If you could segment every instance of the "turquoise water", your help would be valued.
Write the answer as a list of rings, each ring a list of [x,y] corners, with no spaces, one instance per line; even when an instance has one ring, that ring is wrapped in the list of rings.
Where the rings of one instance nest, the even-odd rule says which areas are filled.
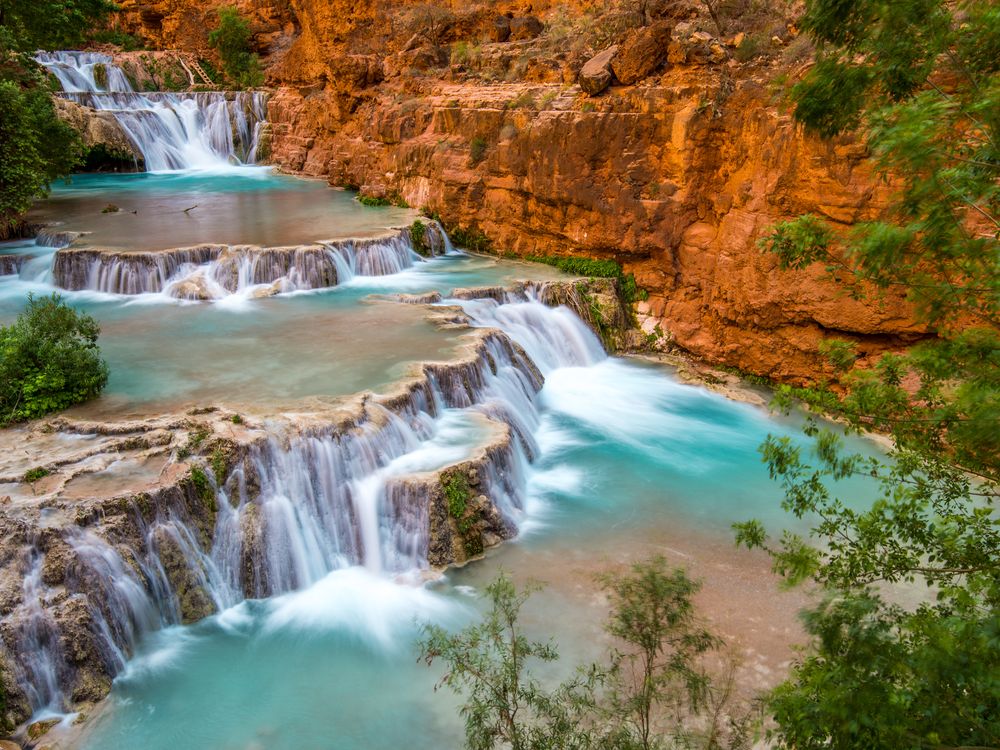
[[[762,581],[762,592],[749,592],[745,601],[732,600],[744,620],[768,615],[778,595],[759,556],[733,551],[729,523],[754,516],[779,524],[786,520],[776,504],[777,493],[755,450],[768,432],[795,432],[794,423],[774,420],[763,411],[675,382],[663,368],[611,359],[591,368],[568,368],[551,373],[542,394],[544,409],[539,439],[542,452],[529,477],[529,520],[521,537],[481,562],[449,573],[444,581],[425,589],[392,582],[358,569],[337,571],[313,588],[271,601],[248,602],[194,627],[176,628],[149,636],[128,672],[118,679],[106,712],[94,721],[82,746],[89,748],[328,748],[342,750],[456,747],[462,729],[453,696],[432,690],[438,673],[417,663],[415,643],[421,621],[457,626],[469,620],[479,603],[473,596],[503,567],[521,581],[538,578],[549,585],[526,610],[525,624],[536,636],[555,636],[565,658],[558,671],[564,675],[574,663],[601,655],[601,603],[595,602],[592,573],[657,551],[711,581],[712,566],[736,565]],[[782,604],[789,620],[791,604]]]
[[[458,338],[458,332],[437,329],[420,306],[365,299],[374,293],[444,291],[463,286],[507,284],[517,279],[558,277],[559,273],[545,266],[497,261],[474,256],[454,255],[427,261],[392,277],[359,277],[340,287],[258,300],[236,299],[217,304],[187,303],[156,294],[125,297],[88,292],[61,292],[71,305],[94,316],[102,326],[100,345],[112,375],[102,397],[70,412],[82,416],[129,416],[223,401],[240,407],[263,408],[313,396],[340,396],[368,389],[379,390],[400,377],[414,361],[447,358]],[[0,324],[14,319],[30,293],[47,294],[57,290],[44,280],[53,250],[13,242],[2,249],[13,254],[36,253],[39,259],[19,277],[0,277]]]
[[[29,222],[62,222],[70,230],[90,233],[77,244],[133,250],[155,250],[207,243],[285,246],[338,238],[376,235],[389,227],[409,225],[417,215],[414,210],[391,207],[362,208],[351,193],[330,188],[324,181],[287,177],[262,168],[247,168],[218,175],[156,174],[75,175],[67,182],[55,184],[49,199],[40,202],[28,215]],[[119,207],[119,212],[103,213],[109,203]]]
[[[790,526],[756,448],[768,433],[798,435],[797,422],[677,382],[665,368],[612,357],[587,367],[563,367],[549,371],[540,399],[539,455],[528,471],[526,519],[517,540],[427,586],[387,578],[356,567],[334,572],[309,589],[263,601],[248,601],[190,627],[175,627],[147,635],[107,700],[69,743],[90,750],[231,749],[429,750],[460,745],[461,723],[453,696],[433,690],[438,673],[418,663],[415,641],[423,621],[458,627],[476,615],[479,591],[503,567],[520,582],[537,578],[548,584],[525,611],[525,625],[537,636],[555,636],[566,659],[553,674],[565,674],[576,661],[597,657],[607,645],[600,629],[604,608],[592,575],[658,552],[704,581],[703,610],[723,632],[747,633],[747,657],[772,674],[789,658],[797,599],[779,594],[764,557],[734,549],[730,523],[758,516],[774,527]],[[101,345],[113,373],[106,394],[76,413],[121,416],[220,400],[267,410],[294,400],[383,388],[417,360],[448,356],[457,333],[432,327],[421,307],[373,299],[370,294],[413,293],[558,276],[551,268],[451,255],[392,276],[355,279],[342,287],[265,299],[189,304],[155,295],[126,298],[82,292],[65,295],[71,304],[96,316],[103,328]],[[211,231],[260,232],[264,244],[286,244],[317,229],[282,213],[298,201],[317,214],[344,212],[339,226],[377,225],[396,214],[361,208],[347,196],[313,183],[249,174],[245,177],[145,176],[78,178],[41,208],[78,224],[91,221],[103,240],[153,245],[188,234],[177,215],[155,212],[155,206],[207,205],[225,195],[217,216],[230,216]],[[0,322],[12,320],[30,292],[51,292],[45,276],[51,250],[29,248],[40,256],[19,276],[0,277]],[[136,209],[150,236],[134,236],[124,229],[129,215],[93,215],[109,200]],[[202,241],[245,241],[202,236],[205,226],[191,230]]]

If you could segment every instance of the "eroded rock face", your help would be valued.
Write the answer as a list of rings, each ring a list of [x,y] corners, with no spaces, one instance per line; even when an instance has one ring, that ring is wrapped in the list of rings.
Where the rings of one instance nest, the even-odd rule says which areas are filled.
[[[756,244],[774,222],[811,211],[844,226],[878,215],[886,198],[870,177],[863,146],[847,139],[824,143],[799,131],[785,112],[772,104],[772,76],[796,72],[780,66],[768,70],[732,60],[701,4],[680,0],[659,0],[619,19],[625,30],[598,56],[587,50],[532,52],[548,35],[513,41],[515,27],[533,33],[536,24],[521,24],[527,8],[504,3],[460,10],[431,8],[449,14],[436,47],[492,37],[477,53],[491,72],[491,82],[471,79],[472,61],[450,67],[438,53],[417,55],[427,37],[403,53],[407,40],[429,24],[413,11],[368,0],[358,3],[301,0],[263,5],[242,0],[237,4],[259,34],[279,39],[267,61],[269,80],[280,87],[269,102],[273,161],[285,169],[328,177],[334,184],[361,186],[375,194],[400,193],[410,204],[438,211],[447,224],[475,230],[504,252],[615,258],[650,294],[638,311],[644,327],[706,359],[782,380],[807,382],[829,374],[816,346],[833,336],[855,340],[864,358],[912,342],[924,334],[899,296],[890,293],[881,304],[860,304],[818,269],[784,273]],[[185,0],[145,0],[157,13],[144,21],[154,42],[207,53],[202,27],[211,27],[212,11]],[[378,81],[377,65],[337,62],[355,54],[381,59],[383,78]],[[625,91],[614,82],[643,85]],[[197,10],[197,24],[183,14]]]
[[[532,39],[540,35],[543,29],[543,23],[536,17],[528,14],[528,16],[512,18],[509,23],[510,33],[509,37],[512,41],[516,41]]]

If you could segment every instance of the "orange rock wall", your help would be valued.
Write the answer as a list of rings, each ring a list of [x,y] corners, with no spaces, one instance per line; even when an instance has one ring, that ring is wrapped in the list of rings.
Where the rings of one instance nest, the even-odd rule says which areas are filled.
[[[889,294],[881,303],[853,301],[845,288],[826,279],[823,269],[784,273],[756,244],[774,222],[810,211],[844,225],[878,214],[887,197],[876,190],[860,145],[851,141],[825,142],[805,135],[775,103],[767,78],[734,63],[675,65],[635,87],[617,86],[593,100],[562,82],[535,84],[473,81],[452,69],[408,70],[401,39],[407,35],[406,12],[423,13],[424,4],[331,0],[239,0],[267,57],[269,82],[278,85],[270,101],[272,160],[286,170],[327,177],[334,185],[357,186],[372,194],[398,193],[412,205],[435,211],[448,223],[485,233],[497,250],[522,255],[572,255],[617,259],[650,295],[637,309],[645,331],[662,330],[673,342],[707,360],[785,381],[808,382],[828,373],[817,347],[826,336],[849,337],[869,356],[922,337],[905,302]],[[163,19],[161,44],[194,44],[184,35],[186,12],[174,9]],[[213,11],[209,4],[183,0],[158,0],[153,5],[200,8],[202,33]],[[493,16],[472,13],[464,18],[469,28]]]

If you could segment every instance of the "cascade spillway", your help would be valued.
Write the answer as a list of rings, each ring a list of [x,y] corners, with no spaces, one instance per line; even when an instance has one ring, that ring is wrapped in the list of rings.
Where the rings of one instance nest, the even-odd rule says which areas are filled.
[[[9,652],[27,703],[34,715],[66,711],[95,685],[121,672],[142,635],[169,625],[192,622],[250,599],[270,597],[315,586],[332,572],[361,566],[373,575],[418,577],[422,570],[454,561],[452,549],[469,544],[450,523],[441,472],[456,471],[475,478],[476,532],[491,539],[478,541],[478,550],[514,535],[525,517],[525,492],[530,463],[537,458],[542,374],[567,366],[586,366],[604,356],[595,335],[569,310],[548,308],[529,295],[521,294],[504,303],[463,303],[474,328],[458,360],[426,363],[393,394],[363,399],[347,421],[306,425],[287,421],[262,424],[255,438],[212,450],[232,452],[228,466],[202,474],[211,487],[198,490],[188,480],[148,495],[122,496],[90,512],[74,506],[83,526],[72,525],[42,545],[25,536],[10,539],[22,549],[23,593],[6,618]],[[567,343],[548,352],[540,365],[532,360],[558,338]]]
[[[37,53],[36,60],[59,80],[65,98],[93,109],[111,112],[133,145],[142,154],[147,172],[162,172],[193,170],[217,171],[235,166],[256,164],[262,129],[266,116],[266,96],[260,92],[136,92],[123,71],[114,64],[110,56],[96,53],[61,51]]]

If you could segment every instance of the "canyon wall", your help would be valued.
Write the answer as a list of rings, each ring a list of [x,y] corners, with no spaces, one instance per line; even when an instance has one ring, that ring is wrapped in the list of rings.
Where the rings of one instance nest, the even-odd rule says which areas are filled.
[[[788,382],[807,382],[830,374],[817,348],[829,336],[855,340],[862,358],[915,341],[924,335],[900,294],[887,293],[880,302],[860,302],[821,268],[785,272],[757,244],[775,222],[809,212],[845,227],[881,212],[888,195],[873,179],[862,143],[848,138],[826,142],[805,133],[793,122],[782,94],[808,64],[810,50],[794,28],[794,8],[758,18],[742,17],[713,29],[698,6],[669,2],[554,5],[477,4],[351,3],[292,0],[285,2],[238,4],[253,25],[255,45],[268,63],[272,162],[289,171],[328,177],[332,184],[402,199],[436,214],[467,237],[488,239],[494,251],[524,256],[557,255],[615,259],[649,294],[636,308],[644,330],[710,361]],[[214,9],[194,0],[164,0],[141,6],[124,5],[137,33],[162,46],[183,46],[210,57],[205,40]],[[608,78],[629,81],[590,97],[576,84],[580,70],[597,46],[616,41]],[[751,41],[763,51],[745,52]]]

